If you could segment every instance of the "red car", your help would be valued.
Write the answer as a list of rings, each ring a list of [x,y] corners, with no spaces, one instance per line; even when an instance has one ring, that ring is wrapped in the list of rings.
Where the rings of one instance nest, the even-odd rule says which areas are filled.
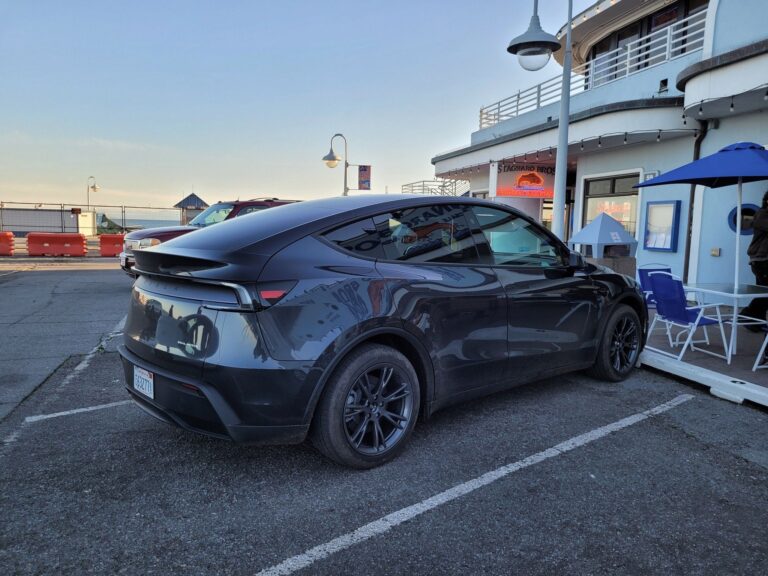
[[[202,228],[243,215],[273,207],[296,202],[292,200],[283,200],[276,198],[258,198],[256,199],[219,202],[211,206],[191,220],[188,226],[163,227],[137,230],[127,234],[124,239],[123,251],[120,255],[120,264],[122,269],[131,276],[135,276],[132,269],[135,264],[133,250],[150,247]]]

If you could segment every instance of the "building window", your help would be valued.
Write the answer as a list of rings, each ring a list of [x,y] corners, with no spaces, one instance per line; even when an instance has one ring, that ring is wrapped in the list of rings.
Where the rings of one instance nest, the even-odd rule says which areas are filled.
[[[687,7],[687,14],[689,15],[700,11],[706,8],[708,4],[709,0],[688,0]]]
[[[679,19],[679,14],[680,6],[676,5],[664,9],[652,15],[650,21],[649,32],[652,33],[666,27],[675,22]]]
[[[601,213],[605,213],[621,223],[629,234],[635,235],[637,226],[638,192],[633,186],[639,183],[639,175],[635,174],[590,180],[585,181],[585,190],[584,227],[593,220]]]

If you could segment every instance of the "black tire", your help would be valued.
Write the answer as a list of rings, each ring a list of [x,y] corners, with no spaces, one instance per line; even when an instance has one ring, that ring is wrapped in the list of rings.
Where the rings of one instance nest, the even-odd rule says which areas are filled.
[[[597,356],[594,365],[587,371],[592,377],[611,382],[618,382],[627,378],[636,365],[641,350],[642,334],[642,327],[637,312],[628,305],[620,304],[615,308],[607,322],[599,342]]]
[[[419,413],[420,391],[416,371],[405,356],[393,348],[376,344],[366,344],[352,351],[335,370],[326,385],[316,410],[311,435],[312,442],[322,454],[342,465],[360,469],[373,468],[394,458],[403,450],[413,430]]]

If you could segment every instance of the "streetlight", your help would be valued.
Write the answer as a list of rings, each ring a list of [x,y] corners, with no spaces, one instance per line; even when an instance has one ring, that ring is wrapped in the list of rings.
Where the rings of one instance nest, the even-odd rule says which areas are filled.
[[[347,177],[347,170],[349,165],[348,160],[348,146],[347,141],[343,134],[337,133],[332,136],[330,150],[328,154],[321,159],[323,160],[329,168],[334,168],[338,165],[342,158],[335,153],[333,149],[333,140],[337,137],[344,139],[344,169],[343,192],[343,196],[347,196],[349,191]]]
[[[89,176],[87,180],[87,211],[90,211],[90,193],[94,191],[94,193],[98,191],[100,187],[96,184],[94,176]],[[93,183],[90,181],[93,180]]]
[[[564,227],[568,145],[568,131],[570,100],[570,82],[572,66],[572,55],[571,40],[572,0],[568,0],[568,11],[561,91],[557,154],[556,160],[552,223],[552,232],[564,241]],[[519,63],[524,69],[534,71],[546,65],[553,51],[562,47],[556,37],[545,32],[541,28],[538,16],[538,0],[534,0],[534,11],[527,31],[510,42],[507,51],[518,56]]]

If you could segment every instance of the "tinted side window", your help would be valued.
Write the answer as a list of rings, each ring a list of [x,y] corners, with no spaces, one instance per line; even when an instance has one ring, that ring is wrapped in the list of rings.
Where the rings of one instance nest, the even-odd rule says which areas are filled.
[[[368,218],[341,227],[327,233],[323,236],[329,241],[346,250],[365,257],[374,258],[382,258],[380,239],[373,221]]]
[[[544,267],[561,266],[565,264],[559,245],[555,244],[547,235],[534,224],[509,212],[483,206],[472,206],[471,211],[477,221],[482,232],[486,246],[478,246],[481,253],[490,254],[491,264],[524,267]]]
[[[248,206],[243,208],[237,213],[236,217],[238,217],[251,213],[255,212],[260,211],[267,208],[267,206],[254,205],[256,206]]]
[[[466,263],[477,263],[478,257],[462,205],[434,205],[407,209],[380,216],[375,219],[380,235],[385,258],[391,260],[419,262]]]

